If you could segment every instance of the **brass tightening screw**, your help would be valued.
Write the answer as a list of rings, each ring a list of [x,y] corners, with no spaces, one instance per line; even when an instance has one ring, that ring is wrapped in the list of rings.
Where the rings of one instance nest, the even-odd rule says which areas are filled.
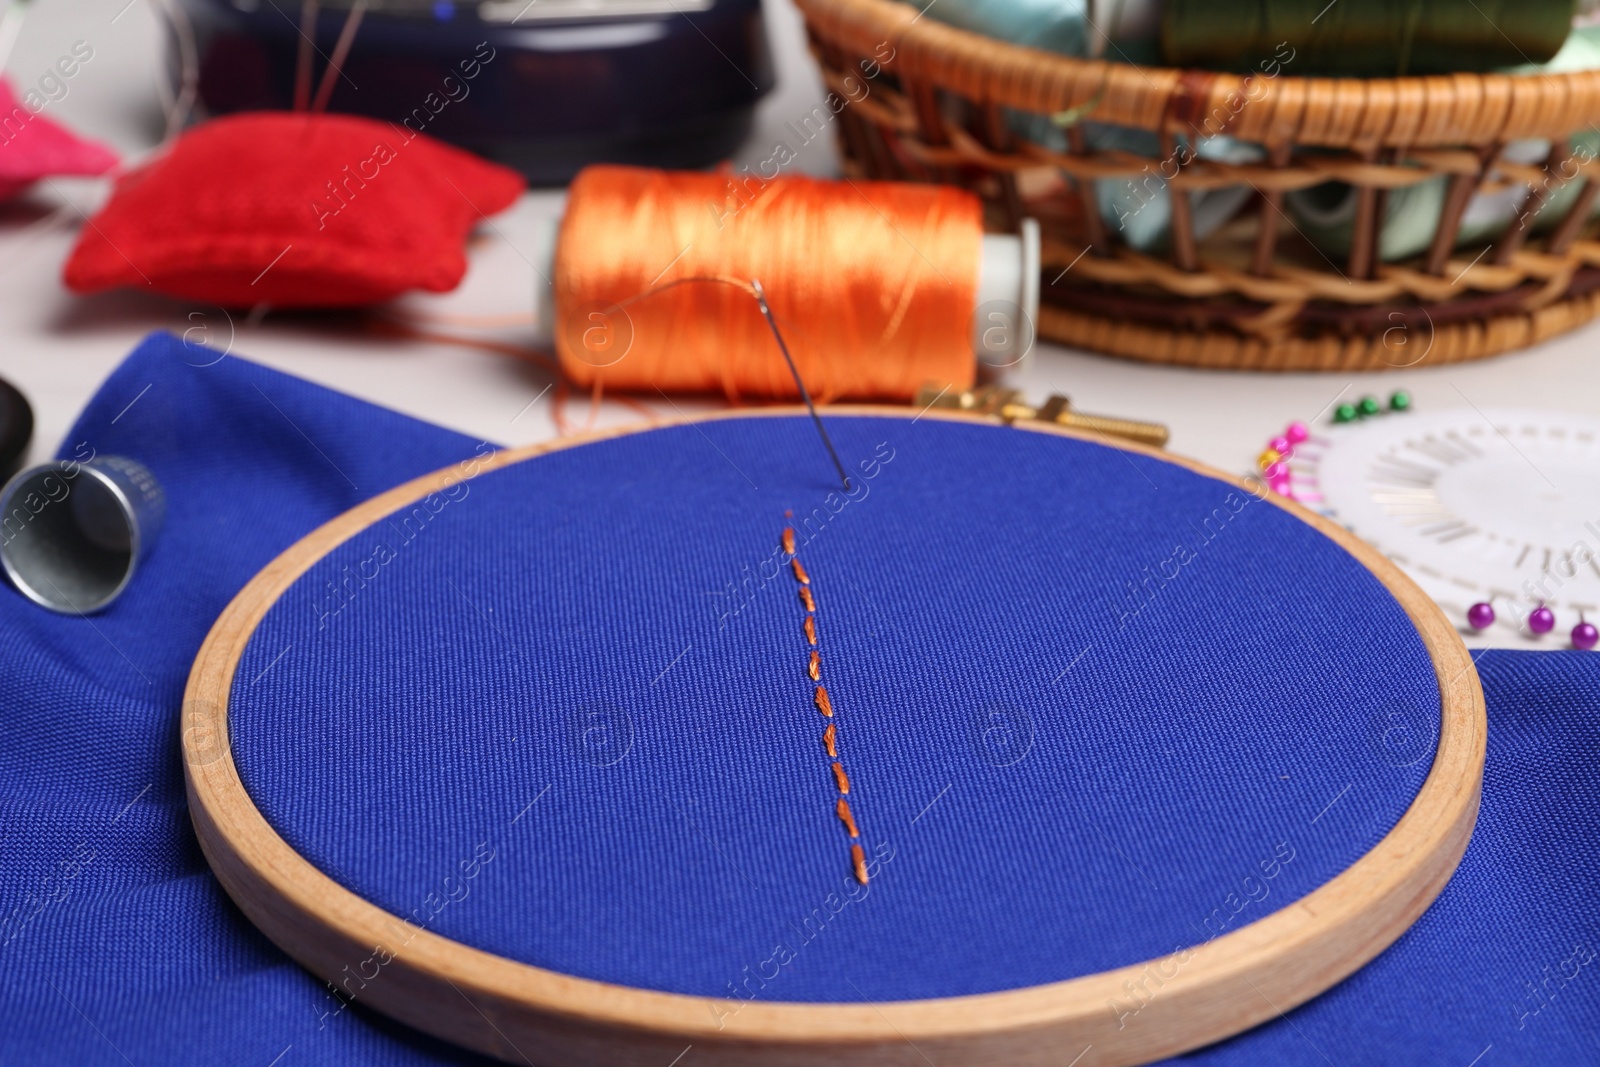
[[[1023,403],[1020,391],[988,386],[958,392],[938,389],[930,385],[922,388],[916,402],[919,408],[935,407],[996,416],[1006,421],[1033,420],[1048,422],[1068,428],[1129,440],[1157,448],[1164,448],[1169,438],[1168,428],[1163,424],[1081,413],[1071,409],[1070,401],[1066,396],[1053,395],[1039,408]]]
[[[1169,438],[1169,428],[1163,424],[1081,413],[1071,410],[1069,398],[1059,395],[1052,395],[1034,416],[1038,419],[1069,428],[1127,439],[1156,448],[1164,448]]]

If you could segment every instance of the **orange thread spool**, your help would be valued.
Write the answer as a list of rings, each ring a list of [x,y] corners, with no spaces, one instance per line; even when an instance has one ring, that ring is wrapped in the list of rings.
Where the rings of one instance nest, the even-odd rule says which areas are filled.
[[[571,187],[554,263],[554,342],[564,373],[575,387],[630,391],[721,392],[730,398],[793,399],[798,393],[747,285],[759,278],[803,377],[818,399],[911,399],[928,380],[970,388],[976,369],[970,334],[983,250],[981,206],[974,196],[952,187],[870,182],[832,183],[797,177],[766,181],[720,175],[599,166],[583,170]]]

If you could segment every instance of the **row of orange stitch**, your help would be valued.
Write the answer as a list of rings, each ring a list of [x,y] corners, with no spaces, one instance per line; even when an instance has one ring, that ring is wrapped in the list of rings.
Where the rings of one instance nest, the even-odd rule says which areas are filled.
[[[820,713],[829,721],[823,733],[824,748],[831,761],[831,769],[839,796],[836,805],[836,814],[852,840],[851,852],[854,875],[861,884],[869,882],[864,850],[860,843],[860,832],[846,797],[850,791],[849,777],[838,758],[837,729],[833,721],[834,713],[830,696],[821,682],[821,665],[816,628],[816,601],[811,588],[811,579],[797,555],[793,528],[784,528],[781,541],[783,549],[789,556],[791,570],[799,585],[799,597],[805,611],[804,632],[809,647],[806,673],[815,684],[814,703]]]

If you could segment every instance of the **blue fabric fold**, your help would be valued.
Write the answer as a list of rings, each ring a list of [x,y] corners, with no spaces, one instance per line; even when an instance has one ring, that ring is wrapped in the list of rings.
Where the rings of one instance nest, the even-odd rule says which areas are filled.
[[[468,459],[481,443],[234,358],[223,359],[162,334],[148,339],[105,383],[62,445],[62,455],[125,454],[148,464],[168,490],[171,511],[161,541],[122,601],[92,619],[53,616],[0,587],[0,1039],[0,1064],[299,1063],[464,1063],[480,1061],[336,998],[251,929],[208,872],[190,829],[179,762],[177,716],[190,663],[215,615],[258,569],[312,527],[403,480]],[[1478,661],[1489,704],[1489,756],[1479,825],[1459,873],[1421,921],[1376,961],[1322,997],[1247,1034],[1175,1060],[1203,1064],[1440,1064],[1455,1067],[1600,1061],[1600,658],[1589,654],[1487,652]]]
[[[1171,1062],[1206,1067],[1312,1067],[1403,1064],[1448,1067],[1497,1067],[1600,1063],[1600,654],[1569,651],[1534,652],[1485,651],[1476,658],[1488,705],[1488,746],[1481,812],[1468,849],[1452,881],[1419,921],[1375,961],[1317,999],[1244,1035]]]
[[[210,875],[189,823],[179,756],[178,715],[190,664],[214,619],[254,573],[306,532],[375,493],[473,454],[479,442],[277,372],[157,334],[144,341],[101,387],[61,445],[62,458],[125,454],[149,465],[168,493],[169,513],[162,535],[121,600],[91,618],[54,615],[36,607],[7,585],[0,589],[0,1012],[0,1064],[143,1064],[256,1063],[400,1063],[472,1062],[466,1056],[363,1010],[348,1008],[251,928]]]

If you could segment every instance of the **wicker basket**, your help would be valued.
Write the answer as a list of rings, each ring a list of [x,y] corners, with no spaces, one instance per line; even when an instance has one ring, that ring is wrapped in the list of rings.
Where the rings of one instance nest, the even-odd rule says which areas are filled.
[[[941,24],[896,0],[797,0],[827,84],[847,100],[836,122],[848,172],[864,177],[960,184],[983,197],[990,226],[1013,230],[1022,217],[1035,216],[1045,229],[1040,335],[1067,344],[1146,361],[1236,369],[1361,370],[1480,358],[1527,346],[1574,328],[1600,312],[1600,242],[1584,238],[1600,184],[1600,159],[1568,148],[1570,137],[1600,117],[1600,71],[1541,75],[1465,74],[1380,80],[1242,76],[1081,60],[1010,45]],[[1051,116],[1070,109],[1099,123],[1146,131],[1158,137],[1173,189],[1192,190],[1249,185],[1252,201],[1224,228],[1196,242],[1187,196],[1171,196],[1167,252],[1141,253],[1127,246],[1100,217],[1092,179],[1137,178],[1151,167],[1150,156],[1088,148],[1079,126],[1067,126],[1060,151],[1018,135],[1016,115]],[[1431,246],[1411,259],[1383,263],[1376,254],[1389,191],[1442,177],[1446,192]],[[1349,253],[1332,258],[1305,240],[1283,209],[1285,193],[1339,180],[1356,187]],[[1514,224],[1491,244],[1457,248],[1458,231],[1473,196],[1523,182],[1531,189]],[[1195,131],[1226,134],[1264,149],[1259,163],[1232,164],[1184,156],[1179,138]],[[1533,237],[1528,223],[1561,183],[1550,176],[1568,177],[1580,190],[1556,226]],[[1543,164],[1511,163],[1501,155],[1508,140],[1546,139],[1554,146]]]

